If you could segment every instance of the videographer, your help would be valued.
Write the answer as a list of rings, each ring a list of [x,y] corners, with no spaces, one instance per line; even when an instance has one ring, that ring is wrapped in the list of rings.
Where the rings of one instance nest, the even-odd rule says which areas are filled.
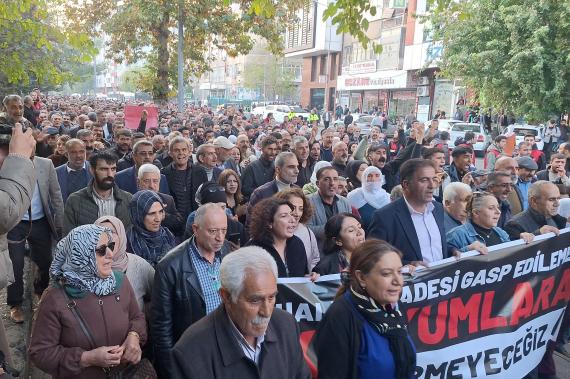
[[[8,95],[2,101],[7,114],[0,118],[0,207],[2,211],[0,217],[0,288],[4,288],[14,280],[12,264],[9,257],[7,238],[6,234],[16,225],[20,222],[25,212],[29,209],[32,195],[36,181],[33,164],[30,158],[34,151],[36,142],[32,134],[32,127],[23,132],[21,124],[30,124],[27,120],[23,121],[23,104],[21,98],[16,95]],[[13,365],[3,324],[0,317],[0,351],[4,354],[6,362],[0,362]]]

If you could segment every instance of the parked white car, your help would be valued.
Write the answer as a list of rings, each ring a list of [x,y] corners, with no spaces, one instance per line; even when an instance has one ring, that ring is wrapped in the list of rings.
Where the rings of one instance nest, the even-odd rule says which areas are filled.
[[[535,136],[535,140],[538,150],[543,150],[544,146],[544,140],[543,142],[542,137],[544,130],[544,125],[534,126],[536,125],[520,124],[514,124],[509,126],[503,130],[502,134],[513,133],[516,135],[516,145],[518,146],[519,143],[524,141],[524,137],[529,134],[533,134]]]
[[[484,156],[485,152],[487,148],[491,142],[492,138],[487,132],[481,124],[477,123],[471,123],[457,122],[459,123],[454,123],[449,131],[450,135],[450,146],[455,147],[455,142],[459,137],[464,138],[466,132],[470,131],[475,133],[476,138],[476,142],[474,145],[474,151],[477,156]]]
[[[269,113],[272,113],[273,117],[276,121],[280,123],[284,122],[284,117],[289,115],[288,114],[292,111],[298,116],[302,117],[303,119],[307,119],[310,113],[300,107],[296,106],[289,106],[285,104],[270,104],[272,105],[261,106],[255,107],[251,112],[252,114],[260,116],[265,119]]]
[[[450,128],[455,124],[459,123],[463,123],[463,121],[452,119],[439,119],[438,127],[438,131],[450,131]],[[430,124],[429,120],[426,124],[428,127]]]

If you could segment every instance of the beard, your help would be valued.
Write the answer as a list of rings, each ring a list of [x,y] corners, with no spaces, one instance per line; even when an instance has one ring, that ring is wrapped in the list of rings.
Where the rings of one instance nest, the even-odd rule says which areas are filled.
[[[114,185],[114,177],[107,177],[100,180],[97,178],[95,178],[95,180],[97,187],[98,188],[102,190],[110,190]]]

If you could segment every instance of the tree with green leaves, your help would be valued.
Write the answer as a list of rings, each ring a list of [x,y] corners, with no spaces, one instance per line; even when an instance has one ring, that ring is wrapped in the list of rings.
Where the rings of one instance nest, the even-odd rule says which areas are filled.
[[[33,86],[50,87],[75,79],[72,70],[73,66],[88,61],[96,51],[87,35],[83,33],[70,33],[66,31],[57,24],[55,5],[57,1],[43,0],[2,0],[0,4],[0,80],[2,91],[16,91]]]
[[[434,40],[443,41],[443,54],[439,65],[445,77],[460,78],[469,86],[479,92],[482,105],[506,109],[533,120],[542,121],[549,116],[558,114],[570,108],[570,27],[570,2],[557,0],[466,0],[459,2],[448,0],[439,0],[432,4],[430,15],[424,19],[432,27]]]
[[[277,98],[283,101],[291,100],[295,97],[296,88],[294,80],[295,78],[295,72],[286,65],[282,57],[278,57],[266,55],[264,58],[259,59],[257,63],[247,64],[244,68],[244,80],[243,84],[245,88],[256,90],[263,95],[265,100],[274,100]]]
[[[247,53],[254,45],[254,35],[260,36],[267,40],[269,49],[278,54],[282,48],[282,34],[289,19],[304,0],[275,1],[273,10],[269,13],[250,8],[250,1],[236,2],[228,0],[126,0],[119,2],[115,0],[100,0],[92,2],[87,6],[83,0],[68,0],[66,8],[66,13],[73,29],[97,35],[107,35],[107,56],[119,62],[134,63],[144,60],[154,76],[152,92],[156,101],[163,102],[167,100],[169,92],[176,87],[177,37],[176,29],[179,16],[179,4],[183,5],[181,15],[184,27],[184,64],[187,77],[199,76],[209,68],[209,64],[213,59],[211,52],[217,49],[225,50],[230,57]],[[271,0],[263,0],[262,3],[271,3]]]

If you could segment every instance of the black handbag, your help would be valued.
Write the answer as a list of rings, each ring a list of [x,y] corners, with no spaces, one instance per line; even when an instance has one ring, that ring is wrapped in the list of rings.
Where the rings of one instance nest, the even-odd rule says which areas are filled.
[[[123,368],[101,368],[105,373],[107,378],[112,379],[157,379],[157,374],[149,359],[143,358],[136,364],[131,364]],[[81,314],[77,308],[75,301],[69,297],[63,286],[61,287],[68,300],[67,306],[70,310],[78,322],[82,331],[86,337],[92,349],[97,347],[90,331]]]

